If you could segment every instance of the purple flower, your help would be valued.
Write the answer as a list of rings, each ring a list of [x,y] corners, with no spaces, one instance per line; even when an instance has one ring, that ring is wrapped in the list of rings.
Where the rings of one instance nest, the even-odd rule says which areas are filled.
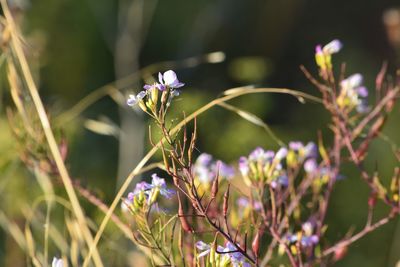
[[[130,192],[127,197],[129,199],[127,200],[133,201],[134,197],[139,194],[143,192],[144,193],[147,195],[149,194],[149,191],[152,187],[152,185],[144,181],[137,183],[133,192]]]
[[[161,85],[162,86],[160,90],[164,91],[166,87],[175,88],[179,88],[185,85],[179,81],[175,72],[171,70],[169,70],[164,73],[164,74],[159,73],[159,81]]]
[[[311,142],[307,143],[307,145],[303,146],[305,145],[301,142],[297,141],[293,141],[289,143],[289,149],[300,154],[302,157],[306,158],[313,157],[317,157],[317,148],[315,144],[316,143]]]
[[[239,252],[237,252],[237,249],[232,243],[228,242],[226,246],[227,247],[223,247],[218,245],[216,253],[221,253],[218,255],[222,255],[222,259],[218,262],[220,264],[217,266],[228,266],[225,264],[229,264],[229,260],[231,262],[232,266],[237,267],[249,267],[251,266],[248,262],[247,263],[243,254]],[[211,252],[211,245],[206,243],[202,241],[199,241],[195,243],[198,250],[202,251],[197,257],[199,258],[203,257],[207,255]]]
[[[289,142],[289,147],[290,149],[295,151],[299,151],[304,148],[304,146],[302,142],[298,141],[293,141]]]
[[[141,194],[143,194],[149,204],[153,203],[156,199],[158,194],[158,192],[165,197],[169,199],[175,194],[175,190],[168,189],[166,184],[165,179],[158,177],[157,174],[153,174],[152,177],[152,183],[150,184],[144,181],[137,183],[133,192],[128,193],[127,200],[128,203],[133,203],[135,197]]]
[[[362,85],[363,81],[363,78],[361,74],[354,74],[341,81],[340,86],[341,84],[341,90],[337,100],[338,105],[343,108],[347,108],[350,110],[355,107],[358,113],[364,113],[368,111],[367,101],[368,93],[367,88]]]
[[[252,161],[261,162],[259,163],[264,163],[272,160],[275,154],[274,152],[269,150],[265,151],[263,148],[259,147],[258,147],[252,151],[249,156],[249,160]]]
[[[363,81],[363,77],[361,74],[357,73],[350,76],[346,79],[342,80],[340,83],[342,87],[347,88],[353,88],[361,86],[361,85]]]
[[[357,94],[361,97],[368,97],[368,91],[366,87],[362,86],[361,86],[357,88]]]
[[[304,153],[306,158],[313,157],[311,158],[316,158],[317,156],[317,152],[318,150],[316,144],[313,142],[309,142],[304,148]]]
[[[158,83],[152,83],[154,84],[149,85],[151,84],[146,84],[142,87],[146,90],[150,90],[155,89],[162,91],[165,90],[165,87],[162,85]]]
[[[251,206],[251,204],[248,198],[244,197],[239,197],[237,200],[237,205],[243,209],[252,207]],[[254,201],[253,205],[254,210],[258,211],[262,209],[262,203],[258,201]]]
[[[271,187],[275,189],[276,188],[279,186],[287,187],[289,183],[289,181],[287,175],[284,175],[280,176],[276,179],[271,182]]]
[[[266,150],[260,147],[258,147],[252,151],[247,158],[245,157],[240,157],[238,164],[239,169],[244,179],[245,183],[249,186],[252,184],[260,182],[270,182],[285,173],[282,165],[281,160],[286,157],[288,152],[287,148],[283,147],[279,149],[276,154],[274,151]]]
[[[196,248],[203,252],[201,252],[201,253],[196,256],[199,258],[203,257],[209,254],[211,250],[211,246],[202,241],[198,241],[197,243],[196,241]]]
[[[146,91],[142,91],[140,92],[139,92],[136,96],[132,94],[130,94],[127,100],[127,105],[130,106],[134,106],[140,101],[147,95],[147,92]]]
[[[281,148],[277,151],[277,152],[275,156],[275,159],[279,160],[279,161],[286,157],[286,156],[288,152],[287,148],[283,147]]]
[[[235,171],[233,167],[229,165],[228,165],[223,162],[219,160],[217,160],[215,166],[218,171],[220,176],[226,178],[231,178],[235,175]]]
[[[316,160],[313,158],[309,158],[311,159],[306,160],[304,164],[304,170],[308,173],[312,173],[318,169],[318,166]]]
[[[240,171],[243,176],[247,176],[250,170],[249,167],[248,163],[249,165],[248,159],[245,157],[243,156],[239,158],[239,161],[238,166]]]
[[[151,185],[152,189],[158,189],[160,192],[160,194],[169,199],[175,194],[175,191],[170,189],[168,189],[166,184],[165,179],[158,177],[158,175],[156,174],[152,174],[152,183]]]
[[[319,237],[316,235],[312,235],[310,236],[303,236],[300,241],[302,246],[305,247],[310,247],[315,245],[318,244],[319,240]]]
[[[323,53],[331,55],[332,54],[339,52],[343,46],[343,44],[337,39],[336,39],[326,44],[322,49]]]
[[[317,64],[320,68],[321,72],[321,74],[326,80],[327,76],[327,70],[328,70],[332,69],[332,65],[331,60],[332,54],[336,53],[340,51],[342,47],[342,43],[338,40],[334,40],[329,43],[323,47],[321,45],[317,45],[316,47],[315,58]]]
[[[286,238],[287,242],[290,244],[298,242],[300,242],[301,246],[304,247],[310,247],[315,245],[318,244],[319,240],[319,237],[316,235],[310,235],[310,236],[294,234],[287,234],[285,238]]]
[[[196,161],[196,164],[198,164],[202,166],[207,166],[211,165],[213,158],[210,154],[205,153],[201,153],[203,154],[200,154]]]
[[[241,267],[239,266],[246,267],[250,267],[251,265],[247,262],[245,260],[245,256],[240,252],[234,252],[233,251],[237,251],[237,248],[231,243],[229,241],[223,251],[224,252],[228,254],[230,258],[232,265],[232,266],[237,267]],[[232,253],[227,253],[227,252],[231,251],[233,252]]]
[[[197,176],[201,183],[206,184],[210,183],[214,179],[218,173],[220,177],[229,179],[234,176],[234,171],[233,167],[226,164],[219,160],[215,161],[211,155],[206,153],[202,153],[197,159],[194,165],[194,172],[195,176]]]
[[[312,221],[308,221],[302,224],[302,229],[305,235],[307,236],[311,236],[313,234],[315,226],[315,222],[313,223]]]

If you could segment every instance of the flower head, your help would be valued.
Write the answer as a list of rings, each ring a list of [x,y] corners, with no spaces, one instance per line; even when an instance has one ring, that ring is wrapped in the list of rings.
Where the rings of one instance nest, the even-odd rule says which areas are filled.
[[[321,45],[317,45],[315,51],[315,59],[317,64],[320,69],[320,73],[322,77],[326,79],[329,71],[332,69],[332,54],[334,54],[340,51],[343,45],[342,44],[339,40],[336,39],[322,47]]]
[[[214,263],[216,267],[222,267],[226,266],[230,263],[235,267],[250,267],[251,265],[246,261],[244,256],[242,253],[238,252],[236,247],[232,243],[228,242],[225,247],[217,245],[217,251],[213,250],[212,244],[208,244],[202,241],[196,242],[196,246],[198,250],[203,251],[198,254],[197,258],[201,258],[207,255],[212,253],[216,253],[216,259]]]
[[[289,184],[289,180],[287,176],[288,175],[283,175],[276,178],[276,179],[271,182],[271,187],[275,189],[279,187],[277,186],[287,187]]]
[[[367,88],[362,85],[363,81],[363,78],[361,74],[354,74],[341,81],[340,85],[341,89],[340,93],[336,100],[338,105],[342,108],[350,111],[355,108],[358,113],[364,113],[368,111],[367,101],[368,93]]]
[[[343,44],[337,39],[336,39],[326,44],[322,49],[323,53],[327,55],[331,55],[340,51],[343,46]]]
[[[166,85],[167,86],[171,88],[179,88],[185,85],[179,81],[175,72],[171,70],[167,70],[169,71],[164,72],[164,74],[159,73],[158,78],[159,76],[159,81],[161,85],[162,87],[164,88],[159,90],[165,90]]]
[[[237,267],[241,267],[239,266],[246,267],[250,267],[251,265],[247,262],[245,260],[245,256],[240,252],[238,252],[237,249],[232,243],[228,242],[226,246],[223,251],[223,252],[228,253],[229,256],[232,264],[232,266]],[[232,251],[232,253],[229,253],[229,251]],[[237,251],[237,252],[233,252],[233,251]]]
[[[146,91],[142,91],[140,92],[136,95],[130,94],[127,100],[127,105],[130,106],[134,106],[138,104],[147,94],[147,92]]]
[[[283,169],[281,161],[287,156],[288,150],[283,146],[277,153],[273,152],[275,151],[265,150],[259,146],[250,153],[248,157],[240,157],[238,164],[241,173],[247,185],[256,184],[259,182],[265,183],[269,183],[275,179],[280,176],[284,176],[285,172]]]
[[[203,251],[196,257],[200,258],[205,256],[210,253],[211,247],[210,245],[205,243],[206,242],[201,241],[197,241],[199,242],[196,242],[196,247],[201,251]]]
[[[316,245],[319,243],[319,239],[318,235],[304,235],[300,232],[295,234],[288,233],[285,237],[285,239],[288,244],[300,243],[301,247],[304,248],[311,247]]]
[[[160,192],[160,194],[169,199],[175,194],[175,191],[170,189],[168,189],[166,184],[165,179],[161,178],[156,174],[152,174],[152,185],[151,183],[152,190],[159,190]]]
[[[240,210],[245,209],[253,207],[252,206],[248,198],[244,197],[239,197],[237,200],[237,204],[240,208]],[[254,210],[258,211],[262,209],[262,203],[259,201],[255,201],[254,200],[253,205]]]
[[[318,167],[318,165],[315,159],[313,158],[309,158],[311,159],[306,160],[304,164],[304,170],[308,173],[312,173],[316,171]]]
[[[141,208],[147,209],[150,206],[156,201],[159,194],[160,194],[169,199],[175,194],[175,190],[168,189],[166,184],[165,179],[161,178],[156,174],[152,174],[152,183],[150,184],[144,181],[137,183],[133,192],[128,193],[127,197],[124,202],[123,209],[129,209],[131,206],[131,210],[135,211]]]
[[[234,176],[234,170],[232,166],[228,165],[223,162],[219,160],[215,161],[211,155],[206,153],[202,153],[197,159],[194,165],[194,173],[201,183],[207,187],[208,187],[210,182],[214,180],[218,173],[219,177],[230,179]]]
[[[154,82],[156,83],[150,84],[146,84],[142,87],[146,90],[155,90],[153,89],[161,91],[165,90],[165,87],[161,84]]]

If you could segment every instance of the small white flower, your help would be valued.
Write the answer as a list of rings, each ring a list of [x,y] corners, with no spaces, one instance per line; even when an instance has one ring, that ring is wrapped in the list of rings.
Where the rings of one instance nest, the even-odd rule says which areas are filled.
[[[61,258],[59,259],[55,257],[53,257],[52,266],[53,267],[64,267],[64,264],[62,259]]]
[[[171,88],[179,88],[185,85],[179,81],[175,72],[171,70],[167,70],[164,74],[159,73],[159,81],[161,85],[167,86]]]
[[[130,94],[127,100],[127,105],[129,106],[133,106],[135,105],[146,96],[147,92],[146,91],[142,91],[140,92],[136,95],[136,96],[132,94]]]
[[[322,50],[325,54],[329,54],[330,55],[336,53],[340,51],[343,45],[342,44],[339,40],[336,39],[327,44],[322,48]]]
[[[279,149],[276,154],[275,157],[278,160],[282,160],[287,155],[288,151],[285,147],[283,147]]]

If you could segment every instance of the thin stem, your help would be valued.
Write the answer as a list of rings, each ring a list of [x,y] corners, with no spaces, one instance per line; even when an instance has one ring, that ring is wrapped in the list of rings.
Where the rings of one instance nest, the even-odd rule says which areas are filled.
[[[325,257],[333,253],[338,249],[344,247],[346,247],[365,236],[367,234],[386,224],[392,219],[394,218],[395,213],[391,213],[390,215],[386,217],[381,219],[375,223],[370,225],[367,224],[360,232],[353,236],[338,243],[333,246],[326,249],[322,252],[322,257]]]

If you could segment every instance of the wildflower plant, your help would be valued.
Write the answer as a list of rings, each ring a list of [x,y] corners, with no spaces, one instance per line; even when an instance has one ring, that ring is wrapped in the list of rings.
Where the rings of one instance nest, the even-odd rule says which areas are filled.
[[[395,170],[389,190],[381,184],[378,173],[369,174],[363,167],[363,161],[367,154],[369,145],[378,135],[399,94],[399,87],[382,80],[376,85],[381,97],[374,106],[368,103],[368,89],[364,86],[362,74],[345,75],[343,68],[338,80],[334,74],[334,55],[344,47],[338,39],[324,46],[318,45],[315,53],[316,64],[319,69],[319,79],[315,78],[302,66],[305,76],[315,85],[322,95],[321,101],[332,118],[331,125],[333,140],[331,147],[326,147],[321,136],[314,142],[303,143],[294,140],[276,150],[270,150],[258,147],[238,159],[237,170],[205,153],[196,156],[196,119],[194,119],[194,130],[189,136],[185,125],[181,133],[173,132],[166,123],[167,110],[176,94],[176,89],[183,86],[172,69],[159,76],[159,83],[144,86],[145,90],[128,98],[128,105],[137,105],[154,119],[165,141],[160,143],[164,168],[177,192],[177,219],[180,223],[179,244],[172,242],[170,246],[178,246],[181,257],[179,265],[186,264],[200,266],[264,266],[272,262],[287,262],[292,266],[308,266],[332,263],[342,258],[344,249],[359,238],[386,223],[399,213],[399,170]],[[371,190],[366,227],[361,232],[353,236],[347,236],[333,244],[324,239],[328,228],[326,217],[333,188],[343,177],[342,164],[348,162],[357,165],[360,175]],[[132,203],[141,196],[143,205],[148,205],[154,185],[138,183],[134,193],[128,194],[128,202]],[[374,222],[372,218],[375,205],[379,199],[391,209],[386,217]],[[179,261],[173,254],[167,264]],[[131,213],[136,217],[134,208]],[[380,76],[385,75],[383,69]]]

